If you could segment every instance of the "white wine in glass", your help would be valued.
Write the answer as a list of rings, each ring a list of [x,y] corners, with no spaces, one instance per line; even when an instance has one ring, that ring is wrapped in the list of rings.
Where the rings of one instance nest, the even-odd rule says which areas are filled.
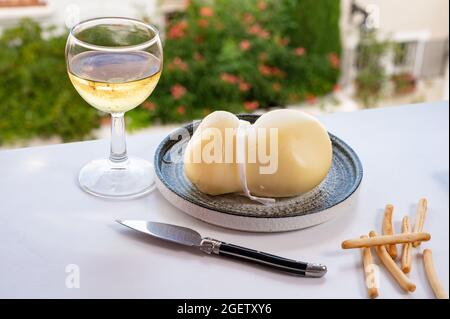
[[[72,60],[69,75],[70,79],[78,93],[92,106],[104,112],[111,113],[123,113],[132,109],[144,101],[153,91],[159,80],[161,72],[159,59],[147,52],[125,53],[82,52]]]
[[[104,112],[110,113],[112,117],[112,129],[110,157],[106,159],[94,160],[82,168],[79,174],[79,183],[82,189],[94,195],[109,198],[134,198],[149,193],[154,187],[153,166],[146,161],[136,158],[129,158],[126,151],[124,113],[138,106],[148,98],[155,88],[159,80],[162,69],[162,48],[157,28],[140,21],[126,18],[99,18],[82,22],[73,27],[69,35],[66,47],[66,60],[69,77],[75,88],[82,98],[92,106]]]

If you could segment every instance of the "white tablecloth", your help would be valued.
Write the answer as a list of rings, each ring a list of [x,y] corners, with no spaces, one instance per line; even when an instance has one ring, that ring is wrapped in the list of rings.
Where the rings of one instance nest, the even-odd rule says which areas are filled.
[[[414,251],[411,279],[418,285],[415,294],[405,294],[381,267],[380,298],[432,298],[433,294],[426,279],[420,251],[425,248],[433,249],[437,272],[448,292],[449,280],[449,119],[448,102],[442,102],[328,115],[320,118],[328,129],[351,145],[360,156],[365,172],[361,186],[335,220],[301,231],[268,234],[239,232],[220,228],[191,218],[173,207],[156,191],[144,198],[128,201],[112,201],[95,198],[80,190],[75,181],[79,168],[89,160],[107,155],[108,141],[104,140],[4,151],[0,151],[0,297],[48,297],[71,298],[117,297],[170,298],[246,297],[253,298],[365,298],[366,294],[359,250],[340,250],[341,240],[360,236],[372,229],[380,231],[383,209],[386,203],[394,204],[395,227],[399,232],[401,219],[406,213],[414,220],[416,203],[421,196],[429,199],[429,210],[424,229],[432,234],[432,240]],[[210,256],[172,244],[142,236],[115,223],[114,219],[144,219],[173,223],[194,228],[203,235],[295,259],[326,264],[329,270],[323,279],[309,279],[296,277],[216,256]],[[128,142],[128,153],[152,160],[155,148],[164,135],[133,135]],[[76,275],[79,269],[79,288],[66,288],[67,277]],[[78,267],[72,272],[71,263]]]

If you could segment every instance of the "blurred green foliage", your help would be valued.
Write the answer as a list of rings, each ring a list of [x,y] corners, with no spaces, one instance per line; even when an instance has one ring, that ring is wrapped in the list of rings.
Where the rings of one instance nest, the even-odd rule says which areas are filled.
[[[285,105],[305,100],[314,101],[316,97],[332,91],[339,77],[341,48],[339,30],[340,5],[338,0],[246,0],[191,0],[185,12],[178,13],[165,29],[164,52],[164,68],[160,82],[152,96],[140,107],[127,113],[128,128],[135,128],[147,126],[154,122],[178,122],[202,117],[215,110],[221,109],[233,112],[250,112],[256,109]],[[58,35],[49,30],[44,30],[36,23],[27,20],[15,27],[3,31],[0,37],[0,143],[38,136],[43,137],[58,135],[65,140],[76,140],[88,136],[92,129],[98,126],[101,115],[81,99],[72,86],[67,76],[64,58],[64,49],[67,34]]]
[[[323,95],[333,90],[339,76],[341,46],[339,29],[340,1],[336,0],[317,1],[313,0],[217,0],[213,1],[191,0],[186,12],[177,15],[169,24],[165,32],[164,55],[164,68],[160,82],[155,91],[143,108],[139,108],[129,114],[131,127],[139,127],[155,120],[165,122],[182,121],[195,118],[201,118],[212,111],[221,109],[233,112],[248,112],[258,108],[280,106],[305,100],[314,101],[316,96]]]
[[[334,52],[340,55],[341,49],[339,21],[340,17],[340,0],[321,0],[319,4],[317,0],[282,0],[283,4],[280,4],[280,10],[278,22],[281,30],[291,38],[291,47],[302,46],[308,49],[311,54],[326,54]]]
[[[132,24],[128,24],[118,25],[110,24],[108,25],[97,25],[77,32],[76,37],[80,40],[84,42],[101,46],[110,46],[108,47],[120,46],[137,45],[147,41],[154,37],[154,33],[149,31],[148,29],[143,26],[139,26]]]
[[[59,136],[65,141],[76,140],[86,137],[99,122],[97,112],[86,104],[73,88],[67,76],[64,54],[66,35],[54,35],[51,29],[44,30],[35,22],[28,20],[24,20],[17,26],[3,31],[0,37],[0,144],[14,141],[18,139],[26,139],[38,136],[42,137]]]

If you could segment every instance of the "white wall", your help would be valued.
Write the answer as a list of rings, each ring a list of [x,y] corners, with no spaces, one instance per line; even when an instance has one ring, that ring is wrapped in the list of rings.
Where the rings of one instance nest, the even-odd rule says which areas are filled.
[[[135,18],[140,18],[143,14],[151,16],[155,14],[155,0],[72,0],[48,0],[48,2],[55,14],[48,20],[58,25],[63,24],[68,20],[71,20],[71,16],[79,15],[80,20],[104,16],[117,16]]]
[[[21,17],[29,17],[45,23],[58,25],[62,27],[66,25],[70,26],[74,22],[96,17],[107,16],[117,16],[135,18],[140,18],[144,15],[148,16],[157,23],[159,16],[157,13],[157,0],[47,0],[47,7],[15,8],[0,8],[0,26],[7,26],[16,23]]]
[[[370,5],[376,6],[379,10],[379,29],[382,34],[388,35],[394,33],[413,33],[427,31],[429,35],[429,39],[443,39],[448,37],[449,31],[449,0],[356,0],[357,4],[363,7]],[[351,0],[342,0],[342,12],[349,12]],[[342,22],[344,27],[343,31],[349,28],[348,17],[344,15]]]

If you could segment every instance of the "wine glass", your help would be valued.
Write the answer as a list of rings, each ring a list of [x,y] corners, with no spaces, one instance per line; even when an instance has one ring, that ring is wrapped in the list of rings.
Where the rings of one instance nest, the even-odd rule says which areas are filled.
[[[109,158],[105,159],[94,160],[83,167],[79,173],[78,181],[82,189],[89,193],[100,197],[125,199],[139,197],[152,191],[154,187],[154,175],[153,166],[145,160],[133,157],[128,157],[126,147],[124,113],[136,107],[147,99],[158,83],[162,70],[163,56],[161,43],[158,30],[153,26],[141,21],[127,18],[106,17],[83,21],[72,28],[68,37],[65,54],[69,78],[77,91],[85,101],[95,108],[104,112],[110,113],[112,118],[111,129],[111,141]]]

